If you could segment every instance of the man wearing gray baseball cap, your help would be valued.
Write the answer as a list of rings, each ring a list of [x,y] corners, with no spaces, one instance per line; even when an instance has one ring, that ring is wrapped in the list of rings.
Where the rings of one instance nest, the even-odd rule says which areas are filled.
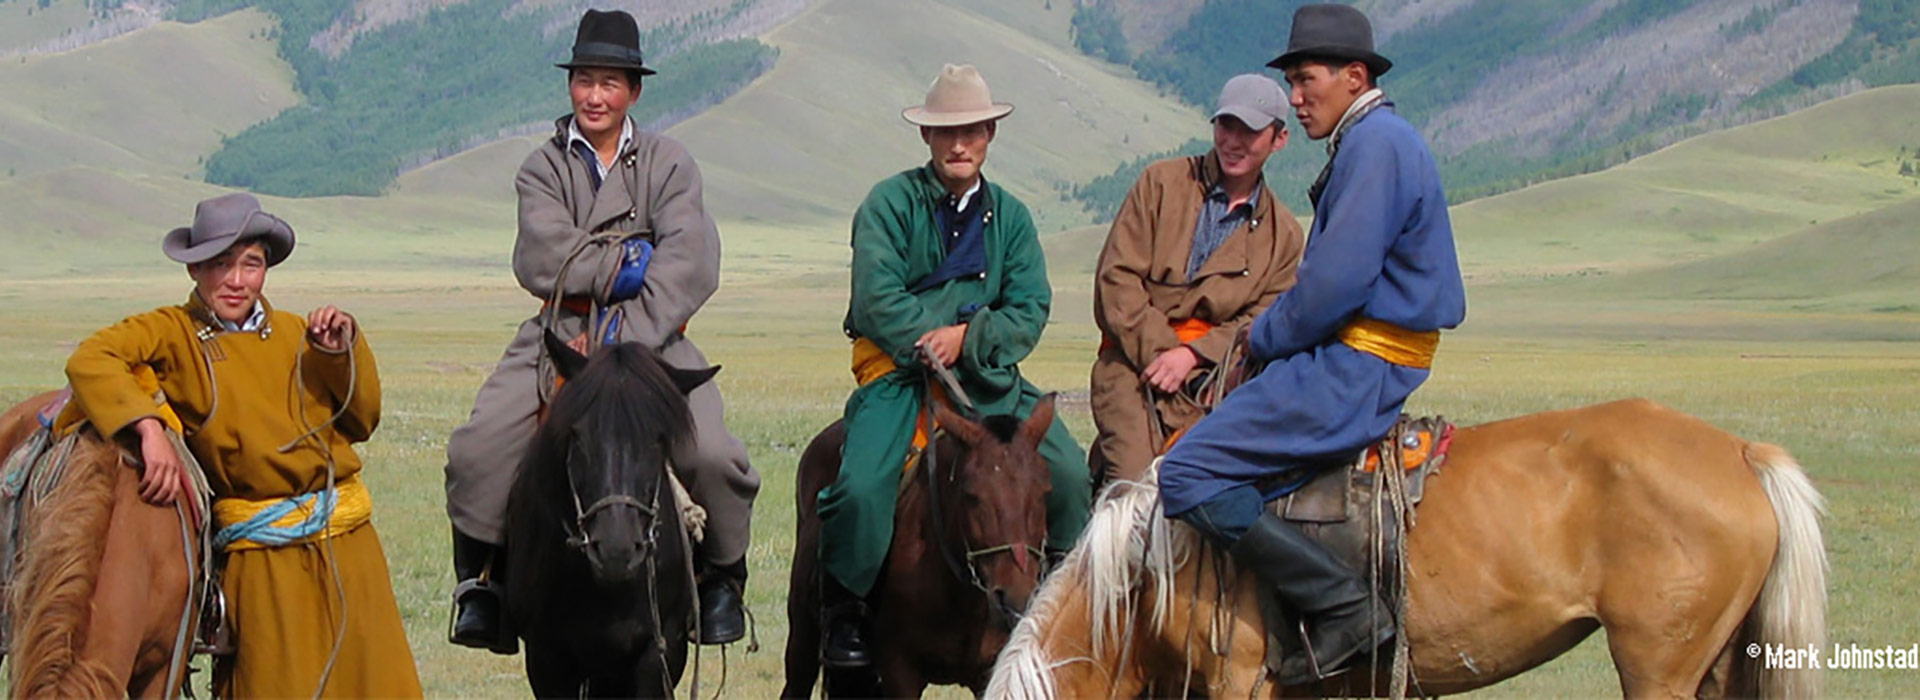
[[[1160,160],[1144,170],[1113,220],[1096,272],[1094,314],[1103,338],[1092,372],[1090,402],[1098,432],[1089,453],[1090,468],[1110,478],[1137,480],[1172,435],[1192,426],[1203,414],[1220,368],[1227,367],[1235,335],[1292,284],[1304,244],[1303,232],[1290,211],[1274,197],[1262,179],[1263,164],[1286,145],[1288,133],[1284,118],[1288,99],[1278,82],[1259,74],[1242,74],[1225,83],[1212,119],[1214,146],[1206,155]]]

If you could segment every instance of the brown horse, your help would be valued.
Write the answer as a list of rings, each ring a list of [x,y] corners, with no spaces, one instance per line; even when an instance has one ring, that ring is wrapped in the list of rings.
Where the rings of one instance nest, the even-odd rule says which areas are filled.
[[[1052,395],[1041,400],[1026,420],[994,415],[975,423],[936,403],[935,420],[946,432],[934,442],[931,462],[909,472],[898,499],[892,543],[881,577],[871,597],[869,646],[874,656],[873,674],[829,669],[826,695],[918,697],[929,684],[960,684],[977,691],[985,685],[992,663],[1036,587],[1045,564],[1043,546],[1047,531],[1045,500],[1052,487],[1047,466],[1036,450],[1055,414]],[[846,434],[838,421],[816,436],[801,458],[798,476],[797,532],[788,603],[790,630],[785,653],[786,684],[781,697],[808,698],[819,674],[820,610],[817,554],[819,546],[818,492],[836,479]]]
[[[11,691],[16,697],[178,697],[185,682],[189,653],[175,653],[194,639],[199,595],[192,573],[198,565],[198,551],[190,562],[182,528],[188,526],[196,544],[200,533],[181,507],[152,506],[139,498],[139,472],[133,455],[87,428],[73,450],[64,478],[24,516],[21,528],[21,558],[10,585]],[[0,415],[0,457],[10,453],[38,427],[36,414],[56,397],[50,392],[31,399]]]
[[[1823,501],[1791,457],[1779,447],[1742,440],[1692,417],[1641,399],[1515,418],[1458,431],[1445,468],[1430,479],[1409,538],[1409,589],[1405,625],[1415,695],[1452,694],[1502,681],[1552,659],[1603,626],[1625,697],[1805,696],[1818,692],[1819,672],[1769,669],[1747,650],[1823,644],[1826,562],[1819,525]],[[1317,687],[1276,689],[1264,671],[1265,642],[1253,578],[1211,551],[1194,529],[1164,519],[1151,475],[1146,484],[1116,483],[1097,507],[1084,539],[1042,589],[999,662],[986,698],[1115,697],[1177,693],[1190,686],[1218,699],[1279,694],[1370,695],[1386,692],[1387,673],[1356,670]]]

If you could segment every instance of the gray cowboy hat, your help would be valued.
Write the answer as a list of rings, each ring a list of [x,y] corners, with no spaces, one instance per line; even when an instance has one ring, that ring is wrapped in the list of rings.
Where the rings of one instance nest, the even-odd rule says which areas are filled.
[[[295,245],[295,233],[284,220],[262,211],[259,202],[252,194],[236,192],[198,202],[192,225],[174,229],[163,237],[162,250],[173,261],[188,264],[196,264],[216,257],[237,243],[256,238],[262,239],[265,246],[268,267],[276,265],[288,257]]]
[[[974,66],[947,64],[931,86],[923,104],[904,109],[901,116],[909,122],[920,126],[935,127],[961,126],[1002,119],[1015,109],[1011,104],[993,102],[985,80]]]
[[[1283,70],[1311,57],[1363,62],[1373,77],[1378,78],[1390,70],[1394,63],[1374,51],[1373,34],[1369,20],[1361,11],[1351,6],[1335,4],[1313,4],[1300,7],[1294,14],[1287,51],[1266,65]]]
[[[568,69],[592,67],[625,69],[637,71],[642,75],[653,75],[655,71],[644,66],[642,52],[639,46],[639,32],[634,17],[623,10],[604,11],[589,9],[584,14],[579,23],[570,61],[555,66]]]

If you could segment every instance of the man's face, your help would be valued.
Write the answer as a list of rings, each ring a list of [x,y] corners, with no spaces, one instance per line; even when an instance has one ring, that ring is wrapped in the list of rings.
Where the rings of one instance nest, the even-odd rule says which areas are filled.
[[[1303,129],[1310,139],[1319,140],[1329,136],[1347,109],[1366,88],[1363,64],[1355,62],[1336,69],[1316,62],[1304,62],[1285,68],[1285,78],[1290,87],[1290,102]]]
[[[221,320],[236,323],[242,322],[250,316],[261,295],[267,269],[265,246],[256,240],[237,244],[216,257],[209,260],[188,265],[189,276],[194,279],[199,296]]]
[[[1224,175],[1229,179],[1239,179],[1259,172],[1269,157],[1283,148],[1288,140],[1285,124],[1277,120],[1267,127],[1257,130],[1251,128],[1238,118],[1231,115],[1223,115],[1214,120],[1214,148]]]
[[[641,90],[639,85],[630,83],[627,71],[621,69],[588,67],[572,69],[570,79],[570,92],[575,121],[582,134],[591,139],[611,133],[617,137],[629,109],[639,97]]]
[[[981,122],[967,125],[948,127],[921,127],[921,133],[924,141],[929,145],[932,163],[944,183],[950,186],[970,186],[978,176],[986,158],[988,147],[996,131],[995,122]]]

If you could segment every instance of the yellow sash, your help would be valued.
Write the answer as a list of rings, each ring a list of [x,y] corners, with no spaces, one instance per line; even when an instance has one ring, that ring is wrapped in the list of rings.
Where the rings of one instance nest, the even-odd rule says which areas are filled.
[[[852,346],[851,369],[859,385],[863,386],[893,372],[898,367],[890,356],[869,339],[859,337]],[[927,426],[934,422],[924,409],[916,417],[914,434],[911,440],[909,454],[902,470],[910,472],[917,464],[919,457],[929,442]],[[945,391],[939,385],[930,386],[933,400],[944,402],[948,401]]]
[[[341,536],[368,522],[372,511],[372,500],[369,492],[356,474],[336,482],[338,497],[332,516],[322,531],[300,539],[290,544],[310,542]],[[252,500],[231,497],[215,499],[213,510],[216,528],[220,529],[246,521],[262,511],[287,499],[279,498]],[[312,512],[312,505],[298,508],[276,520],[273,525],[279,527],[291,527],[306,519]],[[271,545],[239,538],[224,549],[229,552],[267,548]]]
[[[1439,331],[1412,331],[1387,322],[1374,319],[1359,318],[1340,330],[1338,337],[1345,344],[1359,351],[1376,356],[1392,364],[1413,368],[1430,369],[1440,338]]]

